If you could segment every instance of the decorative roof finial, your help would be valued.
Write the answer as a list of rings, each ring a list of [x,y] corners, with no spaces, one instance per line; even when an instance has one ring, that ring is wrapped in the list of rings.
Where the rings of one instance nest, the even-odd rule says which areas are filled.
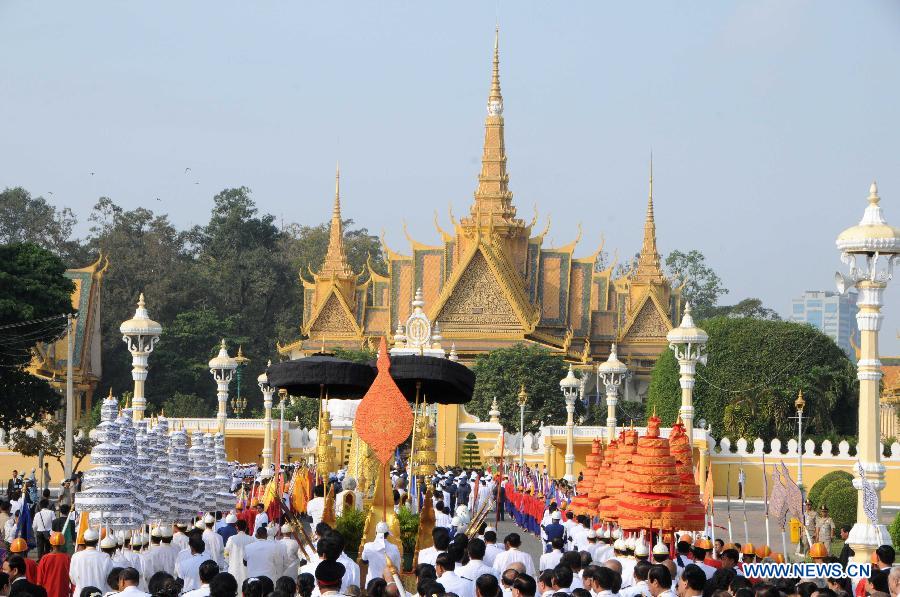
[[[653,198],[653,164],[651,151],[649,173],[649,193],[644,228],[644,235],[635,276],[636,280],[647,282],[661,281],[663,277],[660,262],[660,257],[657,249],[655,221]]]
[[[502,98],[500,86],[499,71],[499,25],[497,25],[495,31],[495,39],[493,59],[491,87],[489,98],[489,107],[495,104],[493,102],[499,102],[499,110],[498,114],[502,112]]]
[[[348,262],[343,244],[343,233],[340,200],[340,169],[339,162],[336,166],[335,183],[335,194],[332,214],[329,231],[329,242],[325,258],[318,275],[346,277],[352,276],[352,271]]]

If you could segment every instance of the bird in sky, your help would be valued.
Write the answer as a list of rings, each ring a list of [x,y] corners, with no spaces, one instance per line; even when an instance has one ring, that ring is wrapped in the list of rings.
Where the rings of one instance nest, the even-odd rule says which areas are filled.
[[[186,167],[184,171],[185,174],[189,173],[191,170],[191,168],[190,167]]]
[[[55,193],[51,191],[48,192],[49,195],[53,195]]]
[[[93,176],[95,175],[95,172],[90,172],[90,175]]]
[[[195,185],[199,185],[200,184],[199,181],[195,181],[194,183]]]

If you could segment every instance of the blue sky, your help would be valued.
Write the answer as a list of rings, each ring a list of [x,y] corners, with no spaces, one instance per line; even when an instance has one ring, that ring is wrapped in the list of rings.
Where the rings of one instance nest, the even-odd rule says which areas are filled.
[[[105,194],[124,206],[166,211],[180,227],[206,221],[213,194],[228,186],[249,185],[260,208],[289,222],[318,223],[329,217],[335,160],[341,161],[344,214],[377,233],[385,229],[390,246],[405,251],[402,220],[417,240],[435,243],[434,211],[448,228],[448,204],[460,216],[470,204],[478,169],[495,22],[501,23],[501,67],[511,185],[520,214],[530,220],[535,203],[542,218],[552,215],[551,239],[557,244],[569,242],[583,223],[582,255],[592,252],[604,234],[607,248],[624,256],[639,249],[646,198],[648,155],[654,153],[656,211],[660,250],[699,248],[722,277],[733,301],[752,295],[787,315],[792,297],[807,289],[830,289],[840,264],[833,238],[861,217],[870,181],[877,178],[888,222],[900,226],[900,2],[784,1],[748,2],[206,2],[3,2],[0,6],[0,186],[20,185],[77,210],[83,222],[97,197]],[[883,353],[900,355],[900,279],[886,292],[886,319],[881,336]]]

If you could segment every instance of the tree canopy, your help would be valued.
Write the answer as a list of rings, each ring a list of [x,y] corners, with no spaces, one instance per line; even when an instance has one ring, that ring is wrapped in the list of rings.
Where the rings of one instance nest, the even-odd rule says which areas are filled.
[[[771,439],[777,437],[785,441],[794,436],[795,424],[789,417],[796,416],[794,402],[801,388],[806,402],[807,432],[810,436],[847,435],[856,433],[856,417],[848,417],[845,413],[857,411],[858,387],[854,366],[833,340],[818,330],[806,324],[750,318],[718,317],[701,323],[709,335],[707,365],[698,364],[694,391],[695,423],[703,418],[712,426],[714,435],[721,436]],[[675,421],[681,403],[678,365],[671,350],[665,350],[654,367],[646,404],[647,414],[655,409],[666,424]]]
[[[525,417],[525,431],[536,430],[541,421],[546,424],[560,424],[565,422],[566,416],[563,397],[559,385],[560,380],[567,374],[567,368],[561,356],[539,346],[520,344],[510,348],[498,349],[477,357],[474,367],[476,382],[472,401],[466,407],[468,411],[484,420],[488,419],[492,401],[496,397],[498,402],[501,422],[506,429],[514,432],[519,430],[520,418],[517,396],[523,384],[528,395]]]
[[[30,361],[31,349],[36,343],[53,341],[65,331],[66,319],[60,316],[73,312],[71,297],[75,284],[64,276],[65,265],[61,259],[49,251],[31,243],[14,243],[0,246],[0,344],[4,348],[0,352],[0,393],[5,399],[0,402],[0,427],[7,430],[24,425],[59,407],[60,396],[49,384],[26,373],[21,369]],[[36,319],[36,323],[22,324]]]
[[[704,318],[710,316],[720,297],[728,292],[719,277],[706,262],[704,255],[695,249],[686,253],[679,250],[675,250],[665,256],[665,263],[669,276],[678,283],[683,283],[682,297],[685,301],[689,301],[697,318]]]

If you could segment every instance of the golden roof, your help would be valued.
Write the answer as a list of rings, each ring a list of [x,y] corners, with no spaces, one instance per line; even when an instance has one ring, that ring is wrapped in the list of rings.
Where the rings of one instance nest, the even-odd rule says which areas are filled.
[[[335,183],[335,193],[333,209],[329,232],[329,243],[323,264],[318,273],[319,276],[352,277],[353,273],[348,262],[343,243],[343,235],[340,205],[340,171],[339,164],[336,168]]]
[[[653,199],[653,172],[651,155],[650,166],[649,191],[642,246],[639,256],[637,267],[634,277],[635,281],[652,282],[662,281],[664,278],[660,263],[660,256],[657,249]]]

